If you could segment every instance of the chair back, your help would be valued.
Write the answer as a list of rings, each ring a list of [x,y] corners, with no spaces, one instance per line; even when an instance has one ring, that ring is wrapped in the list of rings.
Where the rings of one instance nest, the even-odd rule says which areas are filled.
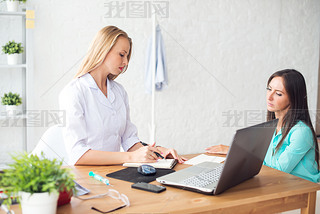
[[[63,166],[68,165],[68,155],[65,148],[63,136],[62,132],[63,128],[62,126],[58,124],[51,127],[43,134],[36,147],[35,148],[32,152],[32,154],[38,155],[40,158],[41,152],[43,152],[45,157],[51,160],[56,159],[62,161],[63,159]]]

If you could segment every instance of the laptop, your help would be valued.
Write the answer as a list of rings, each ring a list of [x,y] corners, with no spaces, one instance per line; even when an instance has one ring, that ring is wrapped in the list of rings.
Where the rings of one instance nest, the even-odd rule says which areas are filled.
[[[163,184],[206,194],[217,195],[230,188],[251,178],[259,173],[273,134],[277,125],[278,120],[274,120],[263,123],[253,126],[237,130],[232,141],[228,154],[224,163],[204,162],[178,171],[158,178],[155,180]]]

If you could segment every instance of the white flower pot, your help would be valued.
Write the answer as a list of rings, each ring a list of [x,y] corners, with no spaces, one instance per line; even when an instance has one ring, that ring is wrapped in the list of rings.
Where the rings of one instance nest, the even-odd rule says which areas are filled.
[[[20,192],[21,202],[22,213],[25,214],[54,214],[56,213],[58,196],[60,196],[56,193],[53,193],[49,194],[48,192],[40,193],[35,193],[31,195],[30,193],[24,192]]]
[[[7,59],[8,65],[17,65],[19,60],[19,55],[21,54],[7,54]]]
[[[6,111],[8,116],[12,116],[16,115],[20,113],[19,108],[19,106],[13,105],[6,105]]]
[[[19,1],[10,0],[6,0],[7,4],[7,8],[8,12],[17,12],[18,10]]]

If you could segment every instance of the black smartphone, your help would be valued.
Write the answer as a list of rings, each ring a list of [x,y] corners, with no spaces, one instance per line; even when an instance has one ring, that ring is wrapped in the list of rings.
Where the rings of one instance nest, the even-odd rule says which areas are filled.
[[[134,188],[147,191],[157,193],[159,193],[167,189],[166,188],[166,187],[161,186],[159,185],[155,185],[143,182],[137,182],[139,183],[132,184],[132,186],[130,187]]]

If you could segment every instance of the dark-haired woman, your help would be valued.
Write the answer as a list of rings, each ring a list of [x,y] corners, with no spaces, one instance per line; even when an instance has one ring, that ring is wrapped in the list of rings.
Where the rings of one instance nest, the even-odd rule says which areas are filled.
[[[317,140],[310,118],[308,108],[306,86],[303,75],[297,71],[292,69],[286,69],[274,73],[269,79],[267,85],[267,97],[266,95],[268,113],[267,120],[279,119],[278,125],[273,136],[264,161],[265,165],[300,177],[315,182],[320,182],[319,163],[319,154]],[[226,153],[227,149],[227,146],[220,145],[218,146],[213,146],[206,149],[208,153]]]

